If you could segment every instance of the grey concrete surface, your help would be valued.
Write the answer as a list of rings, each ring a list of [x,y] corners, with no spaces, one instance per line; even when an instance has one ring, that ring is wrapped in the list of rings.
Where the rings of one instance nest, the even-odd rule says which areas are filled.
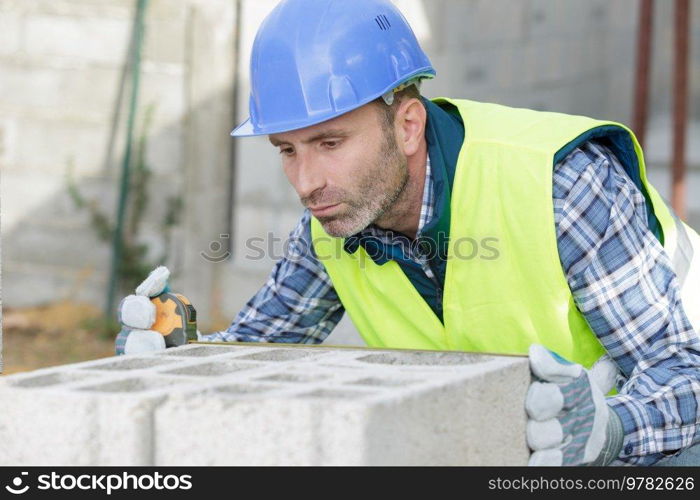
[[[69,365],[3,377],[0,382],[3,410],[0,414],[0,465],[461,465],[523,465],[527,463],[524,400],[530,378],[527,358],[444,352],[263,345],[228,346],[199,344],[186,346],[151,355],[125,356]]]

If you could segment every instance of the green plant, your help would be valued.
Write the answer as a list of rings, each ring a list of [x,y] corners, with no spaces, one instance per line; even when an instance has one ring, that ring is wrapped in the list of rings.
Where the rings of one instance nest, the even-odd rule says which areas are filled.
[[[170,251],[170,238],[173,228],[180,224],[183,205],[182,195],[167,196],[164,200],[166,208],[164,216],[158,227],[164,250],[160,256],[154,259],[149,257],[150,247],[140,241],[141,226],[149,206],[149,186],[152,176],[152,171],[147,162],[146,157],[148,146],[148,135],[152,122],[154,105],[145,108],[131,171],[129,186],[129,203],[127,209],[127,221],[124,228],[121,259],[118,268],[117,281],[120,294],[133,293],[133,289],[145,278],[152,269],[167,262]],[[76,207],[89,213],[90,224],[98,238],[106,244],[112,244],[116,225],[112,218],[101,209],[96,199],[87,199],[80,191],[73,174],[74,166],[72,160],[67,164],[67,190]],[[103,318],[91,325],[99,331],[110,331],[109,335],[114,335],[113,327],[117,324],[109,318]]]

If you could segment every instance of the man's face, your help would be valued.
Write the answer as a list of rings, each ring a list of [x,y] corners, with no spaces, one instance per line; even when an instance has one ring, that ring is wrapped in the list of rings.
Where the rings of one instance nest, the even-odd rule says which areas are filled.
[[[270,142],[279,148],[285,173],[297,192],[301,201],[321,223],[327,233],[335,237],[347,237],[363,229],[386,213],[403,192],[408,179],[407,160],[397,145],[393,127],[387,127],[374,103],[370,103],[348,113],[323,123],[294,131],[269,135]]]

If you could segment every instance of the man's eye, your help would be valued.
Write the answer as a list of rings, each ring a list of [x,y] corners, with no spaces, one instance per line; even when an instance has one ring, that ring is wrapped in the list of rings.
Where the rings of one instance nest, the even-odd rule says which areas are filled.
[[[339,142],[340,141],[325,141],[322,143],[324,147],[328,149],[332,149],[338,146]]]
[[[293,148],[281,148],[280,150],[280,154],[285,155],[289,155],[293,153]]]

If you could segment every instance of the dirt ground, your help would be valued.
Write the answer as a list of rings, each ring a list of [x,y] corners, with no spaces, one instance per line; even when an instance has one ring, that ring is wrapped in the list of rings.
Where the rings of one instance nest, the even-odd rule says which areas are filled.
[[[57,365],[96,359],[114,355],[114,339],[118,332],[118,325],[115,320],[107,322],[101,318],[101,311],[93,305],[70,302],[57,302],[40,306],[21,308],[3,307],[2,315],[3,375]]]

